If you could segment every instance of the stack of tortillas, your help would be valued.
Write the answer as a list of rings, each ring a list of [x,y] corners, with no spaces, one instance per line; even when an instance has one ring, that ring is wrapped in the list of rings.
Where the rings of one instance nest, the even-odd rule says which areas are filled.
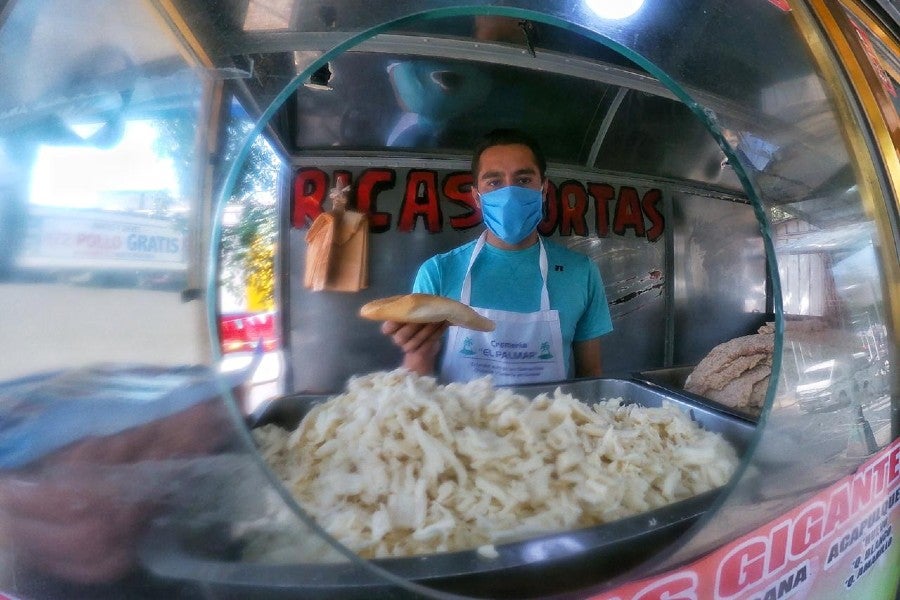
[[[414,293],[384,298],[372,301],[362,306],[359,315],[369,320],[415,323],[447,322],[465,328],[480,331],[494,331],[495,325],[493,321],[479,314],[469,306],[448,298],[431,294]]]

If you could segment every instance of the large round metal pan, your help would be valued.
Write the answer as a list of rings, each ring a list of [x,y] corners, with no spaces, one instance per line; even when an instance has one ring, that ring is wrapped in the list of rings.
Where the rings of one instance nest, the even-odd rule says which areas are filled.
[[[445,591],[480,597],[522,597],[523,591],[536,596],[589,586],[623,573],[684,533],[708,509],[720,490],[714,490],[677,503],[603,525],[547,535],[496,546],[497,556],[489,559],[474,550],[375,560],[371,563],[405,579]],[[216,598],[327,598],[370,597],[402,593],[362,564],[310,564],[276,565],[247,562],[241,559],[242,541],[221,530],[191,533],[158,528],[145,540],[141,556],[146,567],[160,577],[193,581],[215,591]],[[599,378],[559,384],[562,389],[589,403],[616,397],[645,406],[660,406],[665,400],[675,403],[705,429],[720,433],[742,453],[754,432],[754,423],[674,395],[667,395],[659,387],[631,380]],[[313,406],[326,400],[324,396],[296,395],[276,400],[251,418],[252,426],[274,423],[292,429]],[[552,392],[558,385],[541,384],[514,388],[530,398],[542,392]]]

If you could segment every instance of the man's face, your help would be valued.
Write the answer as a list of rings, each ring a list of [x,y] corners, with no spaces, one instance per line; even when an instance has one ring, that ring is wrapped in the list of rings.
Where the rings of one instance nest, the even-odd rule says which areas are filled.
[[[481,155],[479,161],[479,171],[475,183],[475,189],[479,194],[483,194],[512,185],[544,191],[544,182],[541,177],[538,165],[532,152],[528,146],[520,144],[490,146]]]

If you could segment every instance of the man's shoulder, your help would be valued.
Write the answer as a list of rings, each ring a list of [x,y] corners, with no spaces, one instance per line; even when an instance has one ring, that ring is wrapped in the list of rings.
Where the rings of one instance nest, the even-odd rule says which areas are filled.
[[[577,265],[582,267],[586,267],[592,262],[590,257],[583,253],[551,240],[544,238],[544,241],[549,261],[565,262],[566,264]]]
[[[456,247],[446,252],[432,256],[430,260],[439,263],[450,263],[465,259],[467,260],[471,255],[477,240],[471,241]]]

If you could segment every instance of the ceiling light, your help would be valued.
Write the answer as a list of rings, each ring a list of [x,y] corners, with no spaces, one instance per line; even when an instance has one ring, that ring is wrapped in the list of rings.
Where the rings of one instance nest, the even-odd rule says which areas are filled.
[[[644,3],[644,0],[585,0],[588,7],[598,16],[605,19],[623,19],[631,16],[637,12]]]

